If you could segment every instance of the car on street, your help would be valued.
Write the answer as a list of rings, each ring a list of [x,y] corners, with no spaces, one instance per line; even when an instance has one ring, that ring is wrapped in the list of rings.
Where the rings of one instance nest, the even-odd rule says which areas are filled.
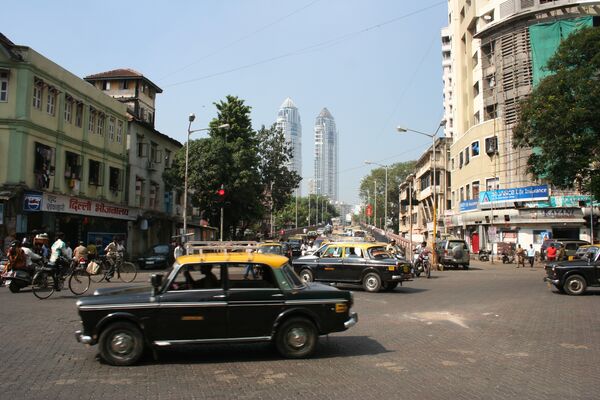
[[[545,239],[542,244],[540,248],[540,253],[542,260],[546,259],[547,248],[554,244],[557,249],[561,244],[565,247],[565,256],[569,259],[574,259],[578,248],[584,245],[589,245],[590,243],[586,241],[582,240],[574,239]]]
[[[153,246],[148,250],[144,253],[145,255],[138,258],[137,263],[140,269],[165,269],[171,264],[173,255],[172,249],[169,244],[158,244]]]
[[[284,242],[262,242],[258,244],[257,253],[274,254],[281,255],[287,257],[291,259],[292,257],[292,250],[288,243]]]
[[[381,290],[391,291],[404,281],[413,279],[411,264],[406,260],[399,260],[393,255],[386,251],[386,244],[382,243],[362,242],[332,242],[324,245],[311,255],[297,258],[292,262],[294,269],[305,283],[314,281],[332,283],[359,284],[368,292],[377,292]]]
[[[131,365],[138,361],[146,349],[166,348],[186,344],[271,342],[282,356],[288,358],[305,358],[314,354],[319,336],[346,330],[357,323],[358,315],[351,311],[354,297],[351,292],[316,283],[306,283],[297,276],[287,258],[279,255],[248,252],[246,245],[237,250],[232,246],[222,246],[230,251],[210,252],[206,246],[197,254],[181,256],[165,274],[153,274],[150,286],[97,289],[93,295],[79,299],[77,306],[83,327],[76,334],[76,338],[81,344],[98,345],[100,358],[111,365]],[[257,269],[261,272],[255,275],[247,272]]]
[[[469,248],[465,240],[459,239],[447,239],[443,240],[436,241],[436,248],[437,262],[445,266],[451,266],[455,267],[461,266],[465,269],[468,269],[470,265],[470,255]]]
[[[301,237],[289,237],[287,243],[290,247],[292,252],[292,256],[296,257],[301,255],[301,248],[303,240]]]
[[[543,280],[551,287],[554,286],[559,292],[571,295],[580,295],[586,292],[588,287],[596,287],[600,286],[600,247],[596,246],[590,246],[582,258],[571,261],[551,262],[545,266],[546,275]]]

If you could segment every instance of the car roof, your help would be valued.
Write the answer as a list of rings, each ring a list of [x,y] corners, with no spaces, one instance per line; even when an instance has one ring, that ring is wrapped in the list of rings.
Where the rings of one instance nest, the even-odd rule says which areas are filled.
[[[178,257],[177,262],[181,264],[215,263],[231,262],[233,263],[240,262],[240,263],[247,262],[257,263],[267,265],[273,268],[280,268],[288,263],[288,258],[280,255],[265,253],[230,252],[218,252],[214,253],[209,253],[186,255]]]
[[[345,241],[342,241],[338,242],[334,242],[328,243],[329,245],[338,246],[354,247],[363,248],[379,247],[383,246],[387,246],[387,243],[379,242],[361,242]]]

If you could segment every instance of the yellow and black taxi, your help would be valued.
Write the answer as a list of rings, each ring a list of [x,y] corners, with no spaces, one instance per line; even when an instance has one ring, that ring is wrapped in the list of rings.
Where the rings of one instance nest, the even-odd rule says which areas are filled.
[[[600,287],[600,246],[595,245],[587,247],[587,251],[581,255],[581,258],[571,261],[553,261],[545,265],[546,276],[543,278],[549,287],[554,286],[559,292],[571,295],[581,295],[585,293],[588,287]]]
[[[284,242],[265,241],[267,242],[262,242],[258,243],[257,248],[257,253],[273,254],[282,255],[291,259],[292,257],[292,250],[289,244]]]
[[[93,296],[82,298],[76,303],[84,329],[76,332],[76,338],[79,342],[90,345],[98,344],[100,357],[111,365],[130,365],[136,363],[146,349],[164,348],[181,344],[233,343],[271,341],[282,356],[289,358],[306,358],[314,353],[319,336],[348,329],[358,322],[357,314],[351,311],[353,300],[351,292],[330,287],[326,285],[304,282],[295,273],[287,258],[279,255],[257,253],[247,245],[242,248],[229,247],[215,252],[205,246],[200,254],[180,256],[165,274],[152,275],[151,286],[96,290]]]
[[[294,269],[305,283],[314,281],[334,283],[361,284],[367,292],[377,292],[381,290],[390,291],[394,289],[403,282],[413,278],[411,265],[407,260],[397,258],[386,250],[386,243],[360,242],[347,241],[349,242],[333,242],[323,245],[313,254],[292,260]]]

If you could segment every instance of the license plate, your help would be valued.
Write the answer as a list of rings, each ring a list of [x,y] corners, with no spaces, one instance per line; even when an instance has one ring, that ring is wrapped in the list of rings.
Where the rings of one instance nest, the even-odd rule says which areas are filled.
[[[147,261],[146,264],[149,265],[154,264],[154,261]]]

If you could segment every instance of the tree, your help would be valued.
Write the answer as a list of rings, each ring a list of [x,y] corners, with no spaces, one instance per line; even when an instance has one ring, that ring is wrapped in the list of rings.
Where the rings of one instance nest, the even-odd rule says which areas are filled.
[[[393,164],[388,167],[388,218],[392,218],[392,226],[398,227],[398,211],[399,185],[413,172],[416,162],[414,161],[408,161]],[[377,209],[377,216],[383,218],[385,206],[385,169],[381,167],[372,170],[370,174],[362,179],[359,191],[359,196],[365,203],[369,198],[374,210]],[[374,198],[373,194],[375,187],[374,182],[377,181],[377,192]]]
[[[269,196],[269,201],[273,201],[273,211],[277,212],[283,208],[290,200],[294,189],[298,188],[301,178],[295,171],[290,171],[288,167],[289,161],[292,156],[292,150],[291,145],[286,142],[283,132],[273,124],[269,129],[264,126],[257,132],[259,166],[259,170],[264,193]]]
[[[581,183],[582,189],[600,197],[600,119],[597,114],[600,107],[600,28],[583,28],[572,34],[561,43],[556,53],[549,61],[547,67],[553,74],[546,77],[533,91],[530,97],[521,103],[519,122],[513,131],[515,148],[533,148],[528,160],[528,171],[537,179],[545,179],[559,188],[571,188]]]
[[[331,218],[339,216],[339,212],[333,204],[330,204],[324,196],[311,195],[308,197],[299,197],[297,206],[298,218],[298,227],[314,225],[316,221],[316,208],[317,200],[319,203],[319,221],[330,221]],[[279,228],[283,228],[290,227],[295,225],[296,211],[296,198],[291,198],[287,204],[275,215],[275,225]],[[326,208],[323,211],[321,208],[324,203]],[[310,222],[309,219],[309,211],[310,209]],[[309,199],[311,204],[309,209]]]
[[[228,238],[235,235],[238,227],[241,233],[251,224],[263,216],[263,188],[259,171],[258,143],[256,135],[251,126],[250,107],[244,104],[244,101],[234,96],[227,96],[225,101],[214,103],[217,109],[217,117],[210,122],[209,138],[189,141],[188,188],[192,205],[200,208],[212,226],[220,226],[220,208],[224,206],[224,237]],[[175,155],[172,169],[164,174],[164,178],[168,185],[182,191],[185,163],[185,146]],[[225,190],[225,197],[218,196],[217,191],[222,185]],[[222,124],[230,124],[230,129],[217,129]]]

